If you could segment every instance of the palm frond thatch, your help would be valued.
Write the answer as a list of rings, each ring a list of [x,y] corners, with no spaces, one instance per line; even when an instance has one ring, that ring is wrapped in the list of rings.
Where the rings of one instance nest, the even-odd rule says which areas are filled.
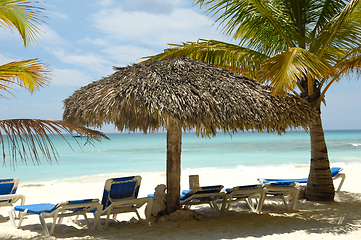
[[[33,163],[40,163],[40,158],[39,151],[50,163],[53,159],[57,159],[58,154],[49,136],[52,136],[58,134],[67,142],[63,135],[64,133],[71,134],[74,132],[86,138],[86,143],[93,144],[94,141],[99,141],[103,138],[109,139],[103,133],[98,131],[89,129],[84,127],[80,127],[72,123],[62,121],[31,119],[11,119],[7,120],[0,120],[0,145],[2,148],[4,166],[9,158],[10,166],[14,167],[18,159],[26,163],[30,158]]]
[[[174,58],[137,64],[121,68],[115,68],[116,73],[81,88],[64,101],[65,109],[63,115],[64,120],[80,125],[99,127],[107,123],[113,123],[121,131],[126,130],[147,132],[169,127],[170,122],[175,120],[182,126],[183,130],[196,130],[197,134],[208,135],[215,135],[218,129],[227,132],[250,130],[283,132],[288,128],[301,127],[306,128],[313,118],[313,111],[298,98],[290,96],[283,98],[272,95],[269,88],[258,83],[252,79],[241,76],[223,68],[212,66],[191,58]]]

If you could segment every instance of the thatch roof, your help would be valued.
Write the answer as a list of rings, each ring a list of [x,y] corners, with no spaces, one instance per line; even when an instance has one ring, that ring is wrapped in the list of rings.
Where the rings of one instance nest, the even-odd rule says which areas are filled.
[[[65,109],[63,115],[63,119],[79,125],[98,127],[111,122],[121,131],[125,130],[134,131],[140,130],[146,132],[166,128],[170,120],[174,119],[180,123],[184,130],[196,129],[197,133],[214,135],[218,129],[225,131],[244,130],[271,131],[284,132],[287,128],[300,127],[306,128],[313,117],[313,111],[299,99],[288,95],[285,99],[272,95],[268,87],[262,85],[252,79],[241,76],[223,68],[212,66],[191,58],[179,58],[155,61],[124,67],[114,68],[116,72],[107,77],[83,87],[76,91],[64,101]]]

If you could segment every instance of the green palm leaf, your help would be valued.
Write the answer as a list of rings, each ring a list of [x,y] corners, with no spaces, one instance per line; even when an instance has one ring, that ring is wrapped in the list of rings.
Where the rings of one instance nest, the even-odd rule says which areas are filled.
[[[282,5],[282,1],[264,1],[256,0],[234,1],[223,0],[215,1],[207,0],[209,1],[193,1],[201,6],[209,5],[209,7],[206,11],[213,14],[213,16],[218,16],[216,20],[223,28],[225,34],[240,40],[240,44],[264,54],[269,55],[286,50],[287,48],[295,46],[295,41],[300,41],[300,37],[297,33],[292,25],[293,20],[289,17],[288,10]]]
[[[38,17],[43,9],[41,8],[29,5],[28,6],[29,2],[25,0],[0,0],[0,26],[5,26],[11,28],[15,28],[19,33],[24,43],[25,48],[30,42],[34,41],[39,33],[39,28],[35,24],[39,22],[39,18]]]
[[[32,93],[37,89],[46,85],[49,81],[47,75],[48,71],[47,66],[43,65],[38,59],[29,59],[31,60],[20,61],[16,61],[5,64],[0,66],[0,90],[4,90],[9,92],[9,89],[13,89],[8,84],[15,84],[28,89]],[[2,97],[4,95],[0,95]]]
[[[259,76],[262,82],[267,82],[272,89],[273,93],[282,94],[292,92],[297,85],[300,88],[299,80],[308,77],[313,82],[315,79],[326,78],[333,73],[333,68],[324,61],[303,48],[290,48],[289,50],[274,56],[265,62],[262,66],[260,70]]]
[[[335,46],[338,48],[351,48],[360,43],[360,39],[359,34],[361,33],[360,24],[360,2],[361,1],[357,0],[352,1],[343,8],[343,10],[334,15],[322,29],[311,44],[310,51],[315,53],[319,56],[322,56],[326,48]]]
[[[164,50],[164,52],[153,56],[144,57],[145,61],[149,61],[153,59],[164,59],[176,57],[182,57],[187,56],[214,65],[225,67],[243,75],[255,78],[262,62],[269,57],[268,56],[246,48],[236,45],[214,40],[208,40],[200,39],[196,42],[188,42],[181,44],[168,44],[173,47]]]

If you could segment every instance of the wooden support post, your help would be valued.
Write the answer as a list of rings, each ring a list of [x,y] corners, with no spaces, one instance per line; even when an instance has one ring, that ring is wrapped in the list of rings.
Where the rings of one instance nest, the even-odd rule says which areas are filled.
[[[189,189],[192,189],[200,186],[199,183],[199,175],[189,175]]]

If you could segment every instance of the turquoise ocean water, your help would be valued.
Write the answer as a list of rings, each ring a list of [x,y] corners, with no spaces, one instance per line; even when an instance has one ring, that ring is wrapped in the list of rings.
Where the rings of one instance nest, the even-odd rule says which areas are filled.
[[[36,182],[49,181],[101,174],[118,173],[126,173],[161,172],[166,170],[166,133],[145,134],[141,133],[115,133],[106,135],[112,140],[104,140],[94,146],[89,145],[83,146],[84,139],[78,139],[82,147],[80,148],[68,135],[67,138],[72,145],[73,151],[67,143],[58,136],[54,136],[52,139],[59,154],[58,161],[50,164],[44,159],[40,165],[34,164],[30,161],[26,165],[19,161],[14,171],[8,163],[0,168],[1,178],[19,178],[21,182]],[[197,137],[195,133],[184,133],[182,141],[182,169],[192,168],[233,168],[243,166],[266,166],[295,165],[309,165],[310,151],[309,134],[302,131],[290,131],[285,134],[257,133],[245,132],[232,135],[220,133],[215,137],[209,138]],[[361,162],[361,130],[356,131],[325,131],[325,135],[331,164],[341,162]]]

